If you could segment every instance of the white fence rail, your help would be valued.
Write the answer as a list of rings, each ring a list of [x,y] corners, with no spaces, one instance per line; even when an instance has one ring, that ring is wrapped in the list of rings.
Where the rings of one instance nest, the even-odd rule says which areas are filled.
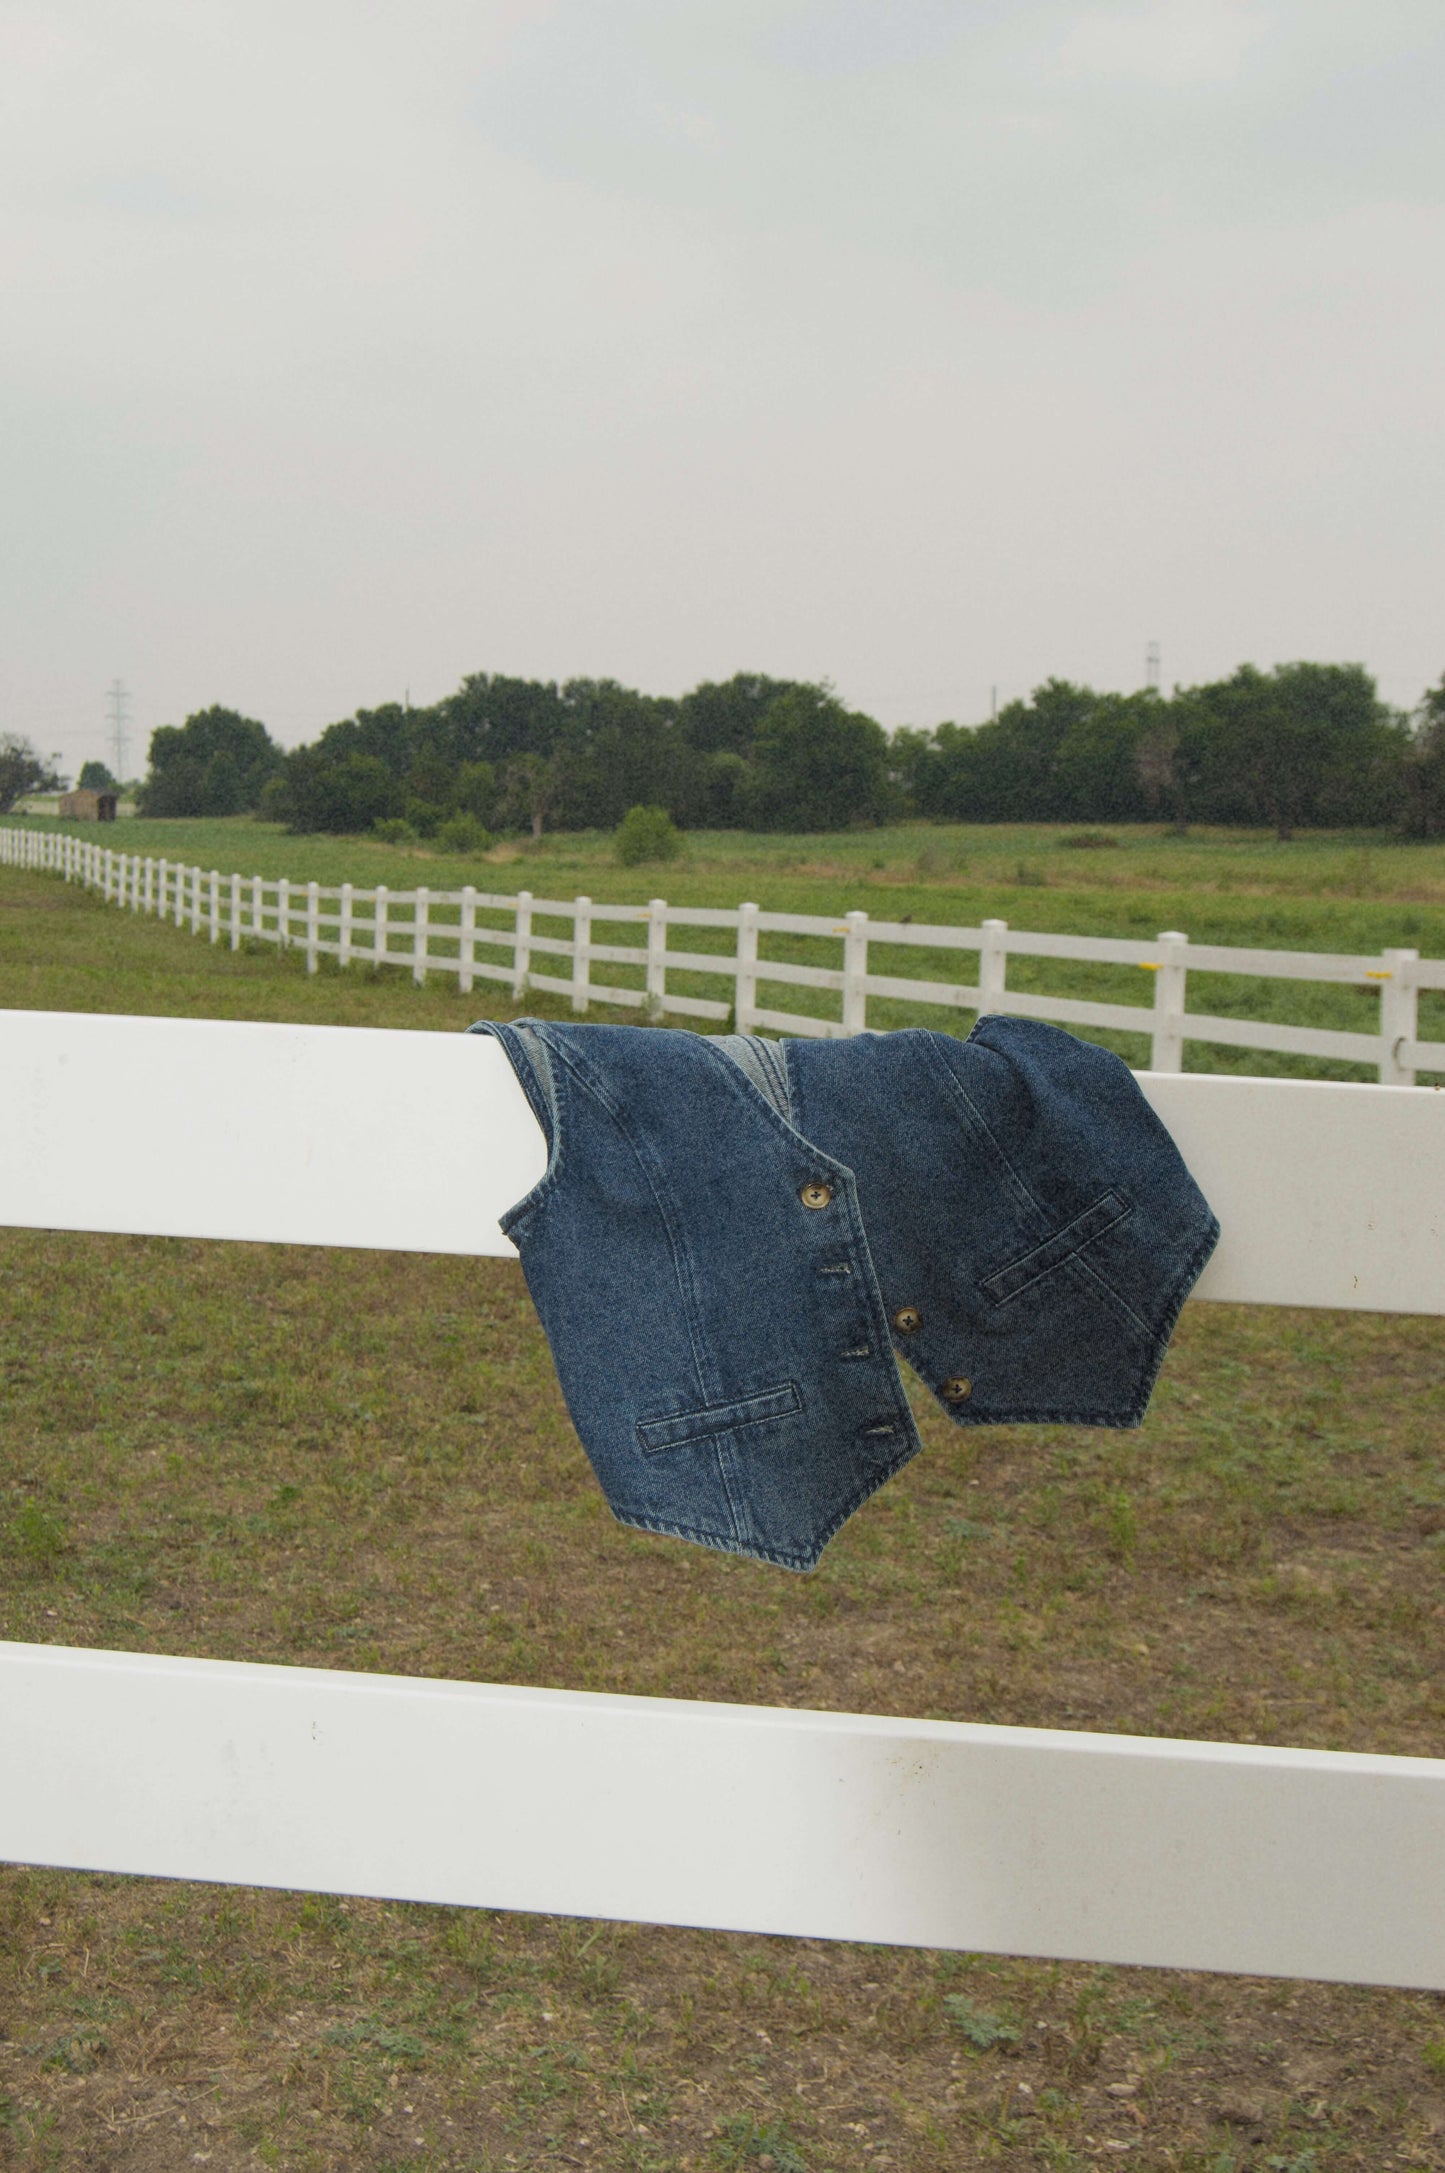
[[[431,973],[455,975],[463,993],[482,980],[565,996],[578,1014],[597,1003],[734,1025],[743,1034],[763,1030],[831,1039],[867,1030],[870,997],[966,1011],[983,1010],[1147,1036],[1153,1072],[1180,1072],[1186,1040],[1372,1066],[1383,1084],[1413,1085],[1417,1070],[1445,1073],[1445,1042],[1420,1038],[1420,992],[1445,990],[1445,963],[1401,946],[1365,956],[1193,944],[1183,931],[1165,931],[1152,941],[1018,931],[999,918],[964,927],[875,920],[862,910],[831,916],[766,912],[750,902],[734,908],[679,907],[659,898],[637,906],[478,891],[368,889],[230,874],[122,851],[69,833],[0,825],[0,864],[51,872],[100,891],[108,903],[163,918],[236,949],[249,940],[304,950],[309,973],[321,962],[409,969],[418,985]],[[1255,979],[1320,982],[1378,990],[1377,1032],[1191,1013],[1185,1004],[1189,969]],[[1024,991],[1006,985],[1009,957],[1065,960],[1142,969],[1153,976],[1152,1003],[1139,1005]],[[976,978],[958,983],[869,970],[870,945],[976,954]],[[761,956],[760,937],[782,935],[842,942],[837,967]],[[815,988],[839,997],[837,1017],[780,1010],[759,1000],[767,986]],[[734,938],[729,952],[668,947],[672,930],[727,930]],[[727,988],[727,997],[680,993],[668,983],[670,973],[713,976]],[[598,924],[646,929],[641,941],[597,941]],[[593,978],[593,967],[619,968],[635,976],[630,985]],[[537,921],[571,922],[569,936],[544,934]],[[566,963],[566,972],[543,970],[553,960]]]

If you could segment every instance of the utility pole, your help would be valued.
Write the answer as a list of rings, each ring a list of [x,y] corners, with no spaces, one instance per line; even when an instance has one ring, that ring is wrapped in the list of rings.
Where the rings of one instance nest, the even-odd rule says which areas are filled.
[[[1147,691],[1158,693],[1161,687],[1161,654],[1160,645],[1157,640],[1152,640],[1147,644],[1145,662]]]
[[[107,696],[109,706],[110,738],[113,755],[113,772],[119,785],[126,779],[128,710],[129,694],[122,681],[118,678],[111,683]]]

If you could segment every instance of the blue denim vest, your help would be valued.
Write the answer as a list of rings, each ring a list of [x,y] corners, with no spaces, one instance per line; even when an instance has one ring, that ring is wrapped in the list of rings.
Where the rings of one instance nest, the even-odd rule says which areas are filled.
[[[903,1355],[958,1424],[1065,1423],[1126,1427],[1140,1423],[1176,1317],[1218,1236],[1217,1222],[1127,1067],[1117,1057],[1045,1024],[986,1016],[965,1042],[927,1029],[784,1043],[604,1024],[478,1024],[501,1039],[549,1142],[543,1180],[504,1217],[550,1343],[567,1406],[613,1512],[624,1524],[808,1570],[845,1519],[921,1447],[896,1360]]]

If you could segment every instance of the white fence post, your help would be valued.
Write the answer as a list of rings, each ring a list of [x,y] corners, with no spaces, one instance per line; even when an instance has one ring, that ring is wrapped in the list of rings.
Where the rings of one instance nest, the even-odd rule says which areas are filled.
[[[169,865],[167,858],[163,858],[158,862],[156,894],[156,917],[163,922],[167,916],[168,904],[168,887]]]
[[[756,1033],[759,906],[755,903],[745,902],[738,907],[738,923],[734,1011],[735,1030],[740,1034],[749,1035]]]
[[[201,895],[202,889],[202,872],[197,864],[191,868],[191,932],[194,936],[200,932],[202,913]]]
[[[212,945],[218,944],[220,939],[220,872],[214,869],[209,873],[209,938]]]
[[[290,879],[281,878],[277,886],[277,937],[279,950],[289,949],[291,932]]]
[[[866,1031],[866,990],[864,984],[867,968],[868,934],[868,913],[855,909],[845,914],[846,932],[844,943],[842,1010],[842,1033],[847,1037]]]
[[[576,898],[573,911],[574,928],[571,1006],[574,1013],[585,1013],[589,1006],[591,926],[591,898],[583,895]]]
[[[1008,924],[1004,919],[985,919],[981,924],[982,939],[979,956],[979,1011],[982,1016],[1005,997],[1007,956],[1006,939]]]
[[[412,976],[415,985],[422,986],[426,981],[430,894],[428,888],[422,887],[415,892],[413,929]]]
[[[254,938],[260,939],[264,931],[264,886],[262,876],[254,875],[251,884],[251,909],[252,921],[251,932]]]
[[[387,957],[388,931],[388,886],[378,885],[375,892],[372,964],[374,969],[378,969]]]
[[[655,898],[649,901],[644,1015],[650,1020],[661,1019],[665,994],[667,927],[667,903],[665,899]]]
[[[307,884],[306,930],[306,954],[308,975],[314,975],[318,972],[319,954],[319,884],[313,880]]]
[[[1158,941],[1161,956],[1155,976],[1154,1011],[1150,1064],[1152,1071],[1177,1073],[1183,1069],[1183,1019],[1185,1007],[1187,934],[1177,931],[1161,932]]]
[[[341,886],[338,935],[338,964],[340,968],[348,968],[351,959],[354,903],[353,885],[348,882]]]
[[[148,916],[153,913],[154,905],[155,862],[147,855],[144,865],[144,892],[142,910]]]
[[[460,993],[470,993],[473,987],[475,954],[476,906],[476,890],[474,885],[468,884],[463,887],[460,915],[458,963],[458,985]]]
[[[229,947],[232,952],[239,951],[241,940],[241,878],[238,872],[233,871],[229,880]]]
[[[113,850],[107,846],[104,850],[103,875],[103,897],[105,902],[110,902],[112,891],[112,875],[114,856]],[[32,848],[32,866],[35,856]]]
[[[514,1002],[520,1002],[526,993],[530,972],[533,894],[526,889],[518,891],[516,899],[512,995]]]
[[[1384,1045],[1378,1075],[1381,1084],[1415,1085],[1415,1068],[1401,1056],[1402,1046],[1418,1039],[1418,993],[1411,969],[1418,959],[1418,949],[1387,949],[1383,955],[1388,978],[1381,981],[1380,1031]]]

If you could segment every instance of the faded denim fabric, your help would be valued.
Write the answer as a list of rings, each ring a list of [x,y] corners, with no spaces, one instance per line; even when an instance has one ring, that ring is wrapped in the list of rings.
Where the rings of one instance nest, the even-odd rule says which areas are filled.
[[[614,1514],[624,1523],[799,1569],[810,1569],[843,1521],[921,1446],[895,1360],[904,1356],[958,1424],[1046,1422],[1129,1427],[1140,1423],[1178,1312],[1216,1242],[1219,1225],[1123,1062],[1051,1026],[1005,1017],[983,1017],[966,1042],[927,1029],[783,1043],[635,1027],[527,1021],[473,1027],[501,1039],[549,1141],[549,1166],[539,1185],[503,1217],[547,1333],[568,1408]]]

